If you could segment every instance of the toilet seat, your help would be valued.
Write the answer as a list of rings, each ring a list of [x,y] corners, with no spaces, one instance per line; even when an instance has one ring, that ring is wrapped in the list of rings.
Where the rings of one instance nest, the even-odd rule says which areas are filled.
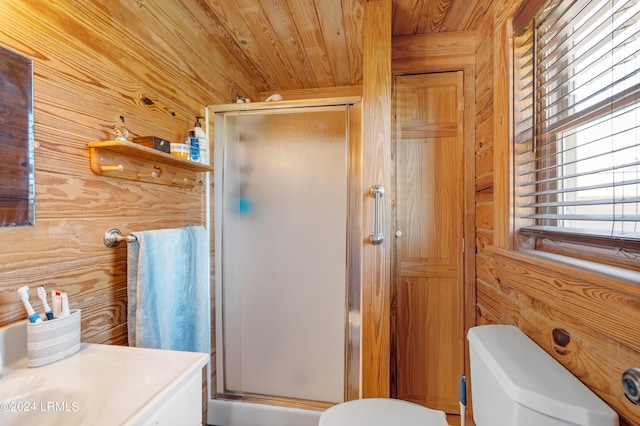
[[[405,401],[395,399],[377,398],[368,398],[338,404],[326,410],[320,417],[319,426],[387,426],[392,425],[415,426],[448,426],[444,412],[427,408],[420,405]]]

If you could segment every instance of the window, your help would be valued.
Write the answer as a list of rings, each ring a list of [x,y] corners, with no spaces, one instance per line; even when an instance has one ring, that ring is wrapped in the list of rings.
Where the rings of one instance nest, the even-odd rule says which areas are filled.
[[[553,245],[601,247],[630,259],[640,255],[640,0],[610,0],[576,1],[549,0],[523,29],[515,28],[514,49],[514,119],[515,201],[516,221],[520,234],[537,240],[537,247],[553,240]]]

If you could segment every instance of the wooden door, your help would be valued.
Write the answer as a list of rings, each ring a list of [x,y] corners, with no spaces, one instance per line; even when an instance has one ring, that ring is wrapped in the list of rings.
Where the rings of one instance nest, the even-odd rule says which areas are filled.
[[[396,397],[452,413],[458,412],[458,380],[464,369],[463,274],[463,72],[448,72],[442,73],[399,76],[395,79],[396,185],[396,225],[394,279],[392,290],[392,347],[395,363],[392,367]]]

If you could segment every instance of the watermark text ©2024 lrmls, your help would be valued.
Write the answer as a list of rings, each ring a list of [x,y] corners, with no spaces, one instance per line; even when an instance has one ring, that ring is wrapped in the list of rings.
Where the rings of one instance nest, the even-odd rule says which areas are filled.
[[[0,412],[78,412],[80,408],[80,404],[77,402],[61,401],[41,401],[37,402],[19,401],[6,401],[4,402],[0,402]]]

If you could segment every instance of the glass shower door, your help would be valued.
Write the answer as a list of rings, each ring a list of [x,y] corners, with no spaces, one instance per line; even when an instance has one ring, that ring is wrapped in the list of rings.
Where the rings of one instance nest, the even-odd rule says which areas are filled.
[[[223,356],[224,393],[254,394],[328,402],[340,402],[345,400],[345,353],[347,304],[348,118],[347,105],[308,108],[231,112],[216,117],[216,135],[224,135],[224,146],[216,154],[216,167],[222,167],[221,198],[216,198],[219,226],[216,238],[221,238],[220,269],[215,272],[221,279],[222,300],[218,302],[217,309],[222,309],[223,348],[218,348],[218,356]]]

